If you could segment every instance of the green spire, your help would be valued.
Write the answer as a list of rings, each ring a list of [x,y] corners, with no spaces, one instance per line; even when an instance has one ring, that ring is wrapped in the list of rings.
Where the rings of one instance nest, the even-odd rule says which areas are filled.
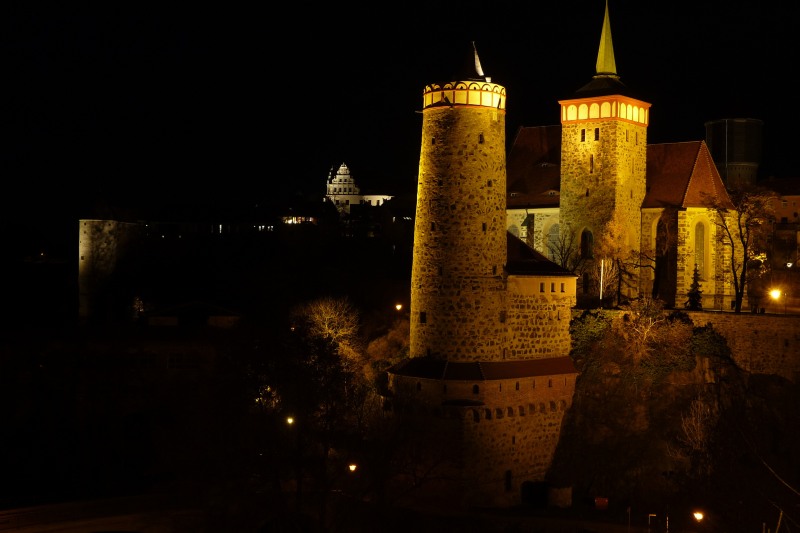
[[[604,21],[602,29],[600,42],[596,66],[596,76],[606,76],[617,77],[611,32],[608,5],[608,0],[606,0]]]

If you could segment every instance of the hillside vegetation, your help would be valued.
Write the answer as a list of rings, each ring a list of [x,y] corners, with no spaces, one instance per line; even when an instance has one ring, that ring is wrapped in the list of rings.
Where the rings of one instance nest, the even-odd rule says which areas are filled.
[[[580,373],[572,408],[565,419],[562,436],[548,480],[551,486],[572,488],[574,506],[592,506],[596,497],[609,498],[609,512],[664,515],[688,512],[693,508],[703,508],[712,516],[719,531],[760,531],[763,523],[775,524],[783,510],[783,520],[798,520],[800,465],[800,396],[797,385],[774,376],[748,374],[734,364],[725,339],[709,325],[694,324],[686,313],[663,311],[656,301],[641,300],[619,311],[584,311],[572,321],[573,358]]]

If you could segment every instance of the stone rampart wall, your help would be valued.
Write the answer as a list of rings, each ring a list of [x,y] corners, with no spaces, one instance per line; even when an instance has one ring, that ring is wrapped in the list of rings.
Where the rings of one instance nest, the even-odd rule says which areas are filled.
[[[725,337],[732,352],[733,358],[742,369],[752,373],[777,375],[796,382],[800,379],[800,315],[785,315],[720,312],[688,312],[696,326],[702,326],[710,323],[719,333]]]
[[[417,415],[427,420],[425,427],[435,435],[444,434],[454,422],[458,427],[456,433],[461,436],[453,446],[462,449],[460,457],[452,457],[460,467],[461,488],[463,501],[468,504],[513,505],[520,503],[521,484],[526,481],[542,481],[551,463],[559,441],[563,417],[572,404],[576,379],[576,375],[557,375],[474,382],[457,382],[393,376],[390,386],[405,403],[397,407],[398,414]],[[464,405],[471,400],[476,405]]]

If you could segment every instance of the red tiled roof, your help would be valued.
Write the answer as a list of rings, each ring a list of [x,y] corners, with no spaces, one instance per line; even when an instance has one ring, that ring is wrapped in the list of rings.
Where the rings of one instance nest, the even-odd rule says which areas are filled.
[[[733,207],[705,141],[690,141],[686,142],[648,145],[646,174],[647,192],[642,207],[700,207],[706,204],[705,195],[711,195],[729,207]],[[559,194],[551,194],[560,190],[560,173],[561,125],[536,127],[521,127],[509,152],[507,168],[508,195],[507,208],[524,207],[559,207]]]
[[[690,141],[686,142],[647,145],[647,192],[642,207],[662,207],[671,206],[683,208],[690,207],[701,207],[707,204],[707,196],[714,198],[728,207],[733,207],[720,176],[711,156],[705,141]]]
[[[478,381],[572,374],[578,373],[570,357],[494,362],[453,362],[425,357],[409,358],[388,371],[393,374],[424,379],[431,379],[455,381]]]

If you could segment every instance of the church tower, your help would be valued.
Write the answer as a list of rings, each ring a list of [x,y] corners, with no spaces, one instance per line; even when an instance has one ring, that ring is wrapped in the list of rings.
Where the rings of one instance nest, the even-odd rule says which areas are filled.
[[[601,261],[616,258],[600,257],[609,242],[616,243],[618,253],[627,255],[630,251],[639,252],[641,248],[641,210],[646,191],[647,130],[650,104],[635,97],[620,80],[617,72],[613,48],[608,6],[606,2],[595,74],[591,81],[574,93],[573,97],[560,101],[562,133],[560,192],[560,208],[561,232],[570,231],[580,243],[582,257],[588,261],[583,280],[582,294],[595,295],[602,291],[599,275]],[[636,297],[637,280],[631,280],[632,286],[620,296]]]
[[[427,85],[423,93],[422,140],[419,168],[411,288],[411,324],[410,357],[425,356],[456,361],[502,359],[503,325],[501,321],[503,274],[506,256],[505,200],[506,196],[505,89],[484,75],[474,45],[468,68],[449,83]]]
[[[400,494],[412,492],[428,504],[455,505],[517,505],[527,483],[543,481],[558,444],[562,419],[572,403],[577,372],[569,356],[571,308],[575,305],[575,275],[539,254],[506,231],[506,203],[505,88],[485,77],[473,42],[467,70],[454,76],[454,81],[427,85],[423,91],[422,128],[411,283],[410,336],[409,357],[388,370],[387,410],[395,413],[403,434],[412,440],[414,476],[398,478]],[[415,480],[412,486],[402,485],[410,479]]]

